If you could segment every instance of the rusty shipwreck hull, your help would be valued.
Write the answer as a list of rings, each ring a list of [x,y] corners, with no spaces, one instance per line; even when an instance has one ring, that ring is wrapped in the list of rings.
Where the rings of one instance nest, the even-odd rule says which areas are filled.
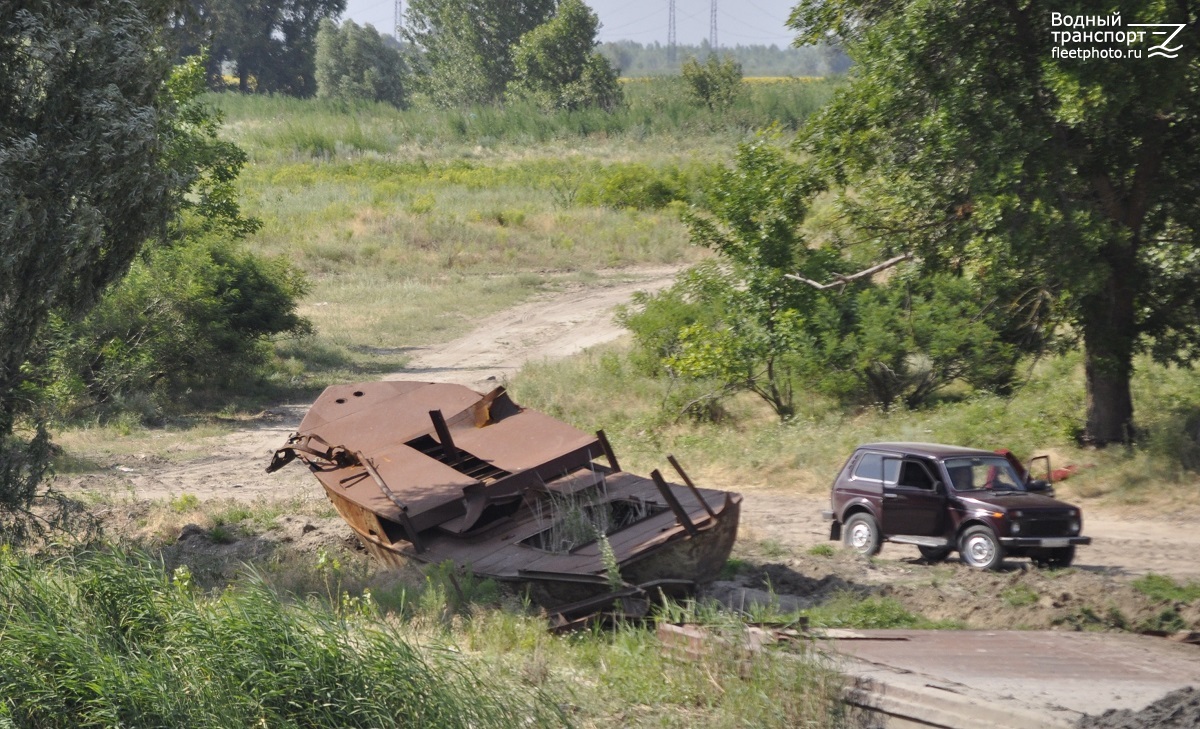
[[[737,537],[741,494],[695,487],[673,458],[668,459],[684,484],[668,483],[657,470],[647,478],[622,471],[602,431],[592,436],[539,412],[516,406],[501,387],[484,395],[459,385],[401,380],[332,386],[321,394],[289,441],[276,453],[268,470],[275,470],[298,458],[311,469],[333,504],[373,556],[387,564],[451,562],[478,575],[527,587],[534,600],[550,608],[613,594],[616,586],[656,585],[673,594],[713,580],[726,560]]]

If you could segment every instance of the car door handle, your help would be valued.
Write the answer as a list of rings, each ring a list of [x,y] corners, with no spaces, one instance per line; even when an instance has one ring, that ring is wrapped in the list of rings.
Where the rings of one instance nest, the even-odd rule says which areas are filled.
[[[885,493],[883,494],[884,498],[893,499],[897,498],[900,496],[898,494],[894,493]]]

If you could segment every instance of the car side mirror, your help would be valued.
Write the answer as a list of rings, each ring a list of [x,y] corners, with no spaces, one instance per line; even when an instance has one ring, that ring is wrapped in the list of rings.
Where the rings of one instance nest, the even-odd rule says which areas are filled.
[[[1049,482],[1042,479],[1031,479],[1027,484],[1027,490],[1031,492],[1044,493],[1053,491]]]

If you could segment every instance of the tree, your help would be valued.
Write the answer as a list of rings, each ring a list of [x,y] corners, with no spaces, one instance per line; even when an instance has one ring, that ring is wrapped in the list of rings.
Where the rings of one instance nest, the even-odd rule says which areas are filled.
[[[228,61],[235,66],[241,92],[280,93],[303,97],[316,93],[315,68],[316,38],[321,21],[338,17],[345,9],[347,0],[189,0],[186,9],[172,16],[172,25],[182,56],[192,56],[207,51],[210,83],[216,88],[225,88],[221,67]]]
[[[693,99],[715,112],[727,109],[733,104],[742,88],[742,66],[731,56],[727,55],[720,59],[714,54],[710,54],[703,65],[695,57],[687,58],[681,68],[681,74]]]
[[[123,276],[145,240],[163,235],[193,175],[167,164],[172,135],[173,110],[162,88],[171,68],[170,59],[161,49],[165,12],[132,0],[104,0],[81,5],[44,0],[30,0],[0,8],[0,240],[4,240],[0,264],[0,510],[21,513],[33,499],[48,457],[48,440],[36,420],[31,427],[38,432],[29,442],[14,436],[18,413],[28,402],[26,359],[53,311],[75,316],[87,311],[109,284]],[[4,538],[13,538],[21,524],[7,523]]]
[[[562,109],[572,110],[587,107],[613,108],[622,102],[623,96],[617,81],[617,75],[605,57],[595,50],[599,22],[595,13],[580,0],[563,0],[553,18],[522,36],[513,53],[514,77],[507,88],[510,96],[531,99],[547,110]]]
[[[1011,318],[1037,322],[1045,333],[1061,322],[1083,341],[1088,398],[1084,439],[1097,444],[1129,441],[1134,433],[1130,381],[1135,353],[1148,351],[1161,362],[1191,363],[1200,352],[1200,49],[1193,33],[1171,44],[1173,57],[1149,57],[1150,47],[1163,40],[1132,24],[1173,23],[1194,27],[1200,7],[1183,2],[1122,1],[1113,15],[1095,16],[1093,3],[1022,0],[940,3],[921,0],[828,0],[800,3],[789,20],[801,44],[838,36],[854,60],[849,85],[809,125],[804,146],[830,181],[854,188],[842,201],[858,227],[885,254],[911,250],[925,272],[947,271],[970,276],[1009,302]],[[1123,59],[1067,57],[1106,44],[1113,36],[1092,36],[1093,31],[1121,33]]]
[[[641,315],[680,328],[666,338],[634,319],[629,325],[656,348],[668,369],[685,378],[714,379],[725,393],[744,389],[760,396],[783,419],[794,414],[794,384],[803,366],[801,352],[810,336],[809,325],[816,320],[821,298],[814,290],[791,286],[783,275],[798,270],[815,277],[825,276],[832,260],[824,250],[807,248],[798,228],[805,217],[813,179],[768,138],[740,146],[734,166],[716,175],[705,211],[690,212],[686,217],[693,241],[717,251],[726,266],[704,266],[691,273],[680,285],[684,299],[699,306],[690,311],[680,305],[680,291],[665,293],[659,300],[678,313],[666,316],[649,300]]]
[[[349,100],[362,99],[389,103],[399,108],[406,107],[405,70],[401,54],[386,44],[372,25],[360,26],[352,21],[346,21],[340,26],[327,19],[322,22],[317,38],[316,71],[317,95],[322,98]]]
[[[285,260],[267,260],[240,249],[235,241],[257,230],[260,221],[242,216],[234,183],[247,158],[238,147],[218,137],[220,115],[201,101],[205,86],[204,59],[195,56],[174,69],[164,91],[175,113],[164,163],[186,174],[187,186],[161,240],[150,240],[122,279],[109,286],[94,307],[81,317],[57,310],[25,363],[26,383],[56,416],[68,419],[81,411],[108,413],[133,403],[139,410],[178,402],[189,389],[211,389],[241,384],[260,374],[271,353],[267,338],[275,334],[307,332],[309,324],[296,314],[297,301],[306,289],[306,279]]]
[[[501,3],[484,0],[410,0],[403,35],[413,49],[414,80],[432,102],[441,106],[499,103],[515,71],[511,51],[523,35],[545,22],[557,8],[557,0],[513,0]]]
[[[917,407],[949,382],[962,381],[982,390],[1003,391],[1010,387],[1022,349],[1021,330],[1006,319],[1001,300],[980,290],[976,278],[945,273],[927,277],[903,265],[905,256],[888,261],[886,281],[868,275],[886,267],[876,266],[851,275],[838,275],[839,268],[855,265],[834,242],[813,243],[804,233],[810,202],[820,182],[807,166],[768,136],[738,148],[734,165],[716,176],[704,208],[685,215],[694,242],[715,250],[718,259],[693,270],[665,293],[640,298],[637,311],[625,310],[621,322],[634,332],[639,348],[634,360],[646,370],[715,383],[714,397],[737,391],[754,392],[784,420],[794,414],[796,391],[820,392],[846,403]],[[811,285],[794,286],[792,278]]]

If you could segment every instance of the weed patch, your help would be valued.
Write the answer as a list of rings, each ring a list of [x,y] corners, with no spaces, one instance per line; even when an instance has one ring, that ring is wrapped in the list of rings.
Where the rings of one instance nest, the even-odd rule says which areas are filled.
[[[183,570],[170,575],[148,558],[118,553],[92,553],[47,564],[6,552],[0,559],[0,595],[8,608],[0,619],[0,691],[6,698],[2,716],[20,726],[62,727],[143,726],[167,727],[292,726],[392,726],[401,717],[412,725],[438,727],[561,725],[563,718],[542,698],[517,686],[482,680],[467,662],[446,651],[417,648],[386,621],[313,602],[285,604],[259,579],[246,580],[212,598],[197,593]]]
[[[839,596],[822,605],[804,612],[814,627],[830,628],[885,629],[914,629],[957,628],[959,624],[946,621],[931,621],[908,611],[895,598],[874,596],[863,598],[857,595],[847,593]]]
[[[1132,584],[1133,588],[1155,600],[1165,602],[1179,602],[1190,603],[1200,600],[1200,583],[1193,583],[1182,584],[1167,576],[1155,574],[1149,574],[1135,580]]]
[[[1030,586],[1023,584],[1018,584],[1001,592],[1001,599],[1008,605],[1012,607],[1022,607],[1036,604],[1038,600],[1038,595]]]

